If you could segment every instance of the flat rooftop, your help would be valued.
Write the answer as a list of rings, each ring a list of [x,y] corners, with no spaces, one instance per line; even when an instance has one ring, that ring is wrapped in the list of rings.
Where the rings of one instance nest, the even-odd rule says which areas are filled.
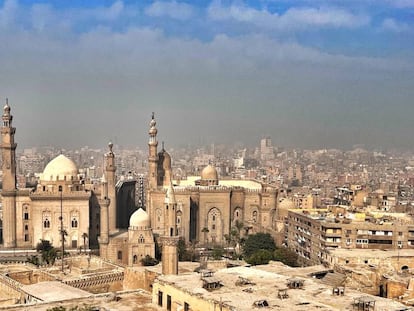
[[[310,269],[298,273],[292,270],[292,275],[285,275],[263,270],[262,267],[235,267],[217,271],[213,277],[219,280],[224,285],[220,288],[212,291],[208,291],[202,287],[202,281],[199,274],[195,273],[173,276],[160,276],[159,280],[177,288],[194,296],[198,295],[203,297],[203,299],[217,301],[218,306],[220,301],[225,305],[231,307],[239,311],[252,311],[254,302],[261,300],[266,300],[270,306],[263,309],[266,310],[288,310],[292,311],[307,310],[322,310],[326,311],[339,310],[352,310],[353,300],[362,296],[366,296],[375,301],[376,305],[376,310],[398,310],[405,307],[403,304],[387,299],[368,295],[347,288],[344,296],[332,296],[332,286],[324,284],[320,281],[304,276],[307,272],[314,272]],[[288,280],[293,278],[305,281],[302,289],[287,289],[288,298],[282,300],[278,298],[278,289],[286,289]],[[235,285],[240,277],[249,280],[252,284],[241,286]]]
[[[58,281],[53,281],[49,282],[40,282],[35,284],[27,285],[23,285],[22,288],[25,292],[41,300],[41,301],[48,302],[65,300],[91,296],[91,293],[85,291],[65,284]]]
[[[391,250],[369,249],[354,249],[334,248],[330,248],[329,251],[330,254],[335,257],[345,258],[350,257],[355,258],[353,257],[366,258],[374,258],[383,259],[393,257],[413,257],[414,260],[414,249],[403,249]]]

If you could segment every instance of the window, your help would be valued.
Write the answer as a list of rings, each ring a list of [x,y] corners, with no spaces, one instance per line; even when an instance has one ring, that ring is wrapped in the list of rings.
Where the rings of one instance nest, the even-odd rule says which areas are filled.
[[[138,242],[140,244],[146,243],[145,242],[145,237],[144,239],[143,235],[140,235]]]
[[[27,242],[29,241],[29,236],[30,235],[26,234],[24,236],[24,241]]]
[[[159,306],[163,306],[163,293],[164,292],[160,291],[158,293],[158,304]]]
[[[252,215],[252,219],[255,224],[257,221],[257,211],[253,211]]]
[[[77,240],[72,240],[72,248],[77,248]]]
[[[46,228],[50,228],[50,223],[49,219],[46,218],[43,223],[43,227]]]
[[[24,229],[26,232],[28,229],[28,224],[25,224]]]
[[[171,296],[169,295],[167,295],[167,310],[170,311],[171,311],[171,304],[172,306],[171,300]]]
[[[26,212],[24,214],[24,220],[29,220],[29,214],[30,213]]]
[[[117,259],[120,260],[122,260],[122,251],[118,251],[117,255]]]
[[[77,228],[78,226],[78,220],[75,218],[73,218],[71,222],[72,229],[73,228]]]
[[[398,232],[398,235],[401,236],[403,235],[403,232]]]
[[[138,260],[138,259],[137,255],[134,255],[133,258],[133,264],[137,264]]]
[[[215,230],[216,228],[215,224],[212,224],[212,230]]]

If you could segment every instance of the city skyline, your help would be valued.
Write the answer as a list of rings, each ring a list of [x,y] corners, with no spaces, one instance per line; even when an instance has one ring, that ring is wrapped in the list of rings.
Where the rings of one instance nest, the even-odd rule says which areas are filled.
[[[411,149],[414,84],[413,47],[414,24],[411,17],[414,11],[414,1],[350,1],[346,6],[339,1],[201,1],[196,3],[173,1],[144,1],[137,4],[130,1],[98,1],[45,2],[0,0],[0,38],[4,45],[0,53],[0,97],[9,99],[17,130],[16,139],[20,148],[41,145],[55,145],[68,148],[85,145],[104,146],[111,140],[121,145],[145,148],[147,141],[147,129],[152,110],[156,113],[160,141],[164,140],[168,146],[177,146],[241,141],[249,145],[256,144],[264,136],[271,136],[274,145],[303,148],[335,148],[348,149],[357,144],[363,144],[369,148],[394,148]]]

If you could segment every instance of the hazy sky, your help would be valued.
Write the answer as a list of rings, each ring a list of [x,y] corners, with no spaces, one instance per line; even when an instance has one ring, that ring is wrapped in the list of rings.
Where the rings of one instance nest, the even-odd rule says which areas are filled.
[[[61,147],[88,146],[105,147],[109,139],[123,146],[146,147],[148,126],[152,110],[156,113],[160,140],[171,146],[194,144],[244,142],[252,145],[265,135],[271,136],[275,145],[303,147],[335,147],[348,148],[355,144],[364,144],[369,147],[397,147],[414,149],[414,0],[345,0],[167,1],[97,1],[71,0],[47,1],[7,0],[0,3],[0,99],[8,96],[17,129],[16,138],[19,146],[54,145]]]

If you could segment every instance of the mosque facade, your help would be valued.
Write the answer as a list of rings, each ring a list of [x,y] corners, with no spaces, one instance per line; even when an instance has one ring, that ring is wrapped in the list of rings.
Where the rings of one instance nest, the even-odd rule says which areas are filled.
[[[153,114],[150,124],[149,135],[149,151],[148,158],[149,168],[148,177],[147,210],[151,220],[151,224],[154,234],[162,236],[168,231],[166,211],[163,207],[164,199],[169,186],[172,182],[177,206],[176,213],[176,224],[178,235],[188,241],[202,243],[225,244],[225,236],[230,234],[231,230],[236,226],[242,224],[244,230],[248,233],[263,231],[267,229],[276,229],[278,222],[276,210],[278,192],[276,188],[260,182],[249,180],[220,180],[217,171],[211,163],[201,171],[201,175],[189,177],[185,180],[172,181],[173,174],[171,164],[171,158],[164,148],[158,153],[158,146],[156,122]]]
[[[16,157],[15,153],[17,145],[14,140],[15,129],[12,125],[13,117],[7,100],[3,110],[1,132],[1,144],[3,181],[1,195],[2,205],[3,247],[7,249],[34,249],[41,240],[48,240],[55,248],[61,248],[63,236],[65,250],[94,247],[99,247],[100,255],[104,258],[128,265],[141,265],[140,260],[147,255],[155,257],[155,246],[149,216],[143,209],[131,210],[130,191],[135,187],[127,181],[117,185],[116,176],[115,155],[110,142],[108,151],[104,156],[104,174],[99,185],[92,184],[80,174],[76,165],[72,160],[62,154],[50,161],[44,169],[35,188],[23,188],[17,187],[16,174]],[[125,224],[117,221],[121,218],[127,218],[130,222]],[[121,210],[117,208],[123,201],[128,201]]]

